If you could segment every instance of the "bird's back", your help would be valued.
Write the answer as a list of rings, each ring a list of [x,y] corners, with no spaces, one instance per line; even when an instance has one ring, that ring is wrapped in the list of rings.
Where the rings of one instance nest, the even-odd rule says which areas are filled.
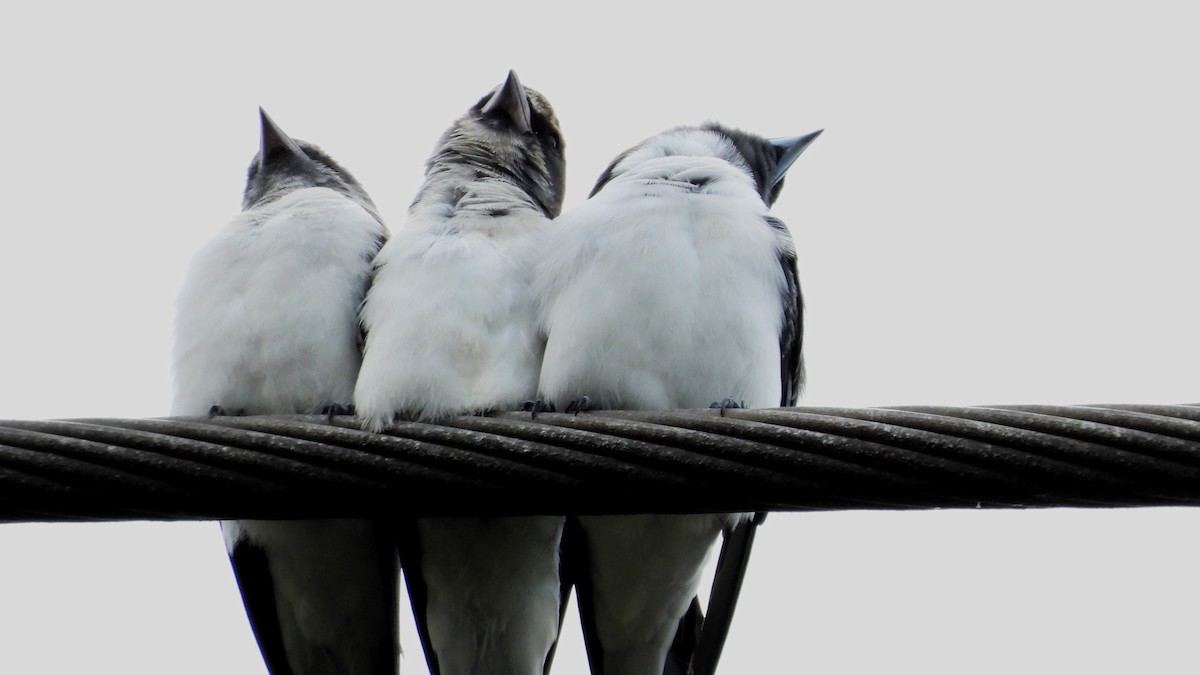
[[[732,169],[709,165],[706,173],[730,173],[725,185],[708,184],[697,189],[694,184],[664,179],[659,175],[622,177],[584,204],[555,220],[544,261],[535,283],[545,299],[540,319],[549,332],[539,390],[550,401],[561,401],[583,394],[603,408],[671,409],[703,407],[727,394],[753,405],[777,405],[780,387],[779,359],[780,289],[784,282],[778,259],[779,235],[764,224],[765,205]]]
[[[511,209],[497,206],[480,211],[459,208],[447,214],[436,209],[416,213],[379,253],[375,279],[362,312],[363,323],[368,328],[366,361],[356,391],[356,410],[376,426],[395,411],[421,418],[518,406],[534,394],[542,345],[535,329],[535,305],[530,288],[531,268],[550,222],[539,211],[514,205]],[[492,205],[504,203],[493,198]]]
[[[174,415],[204,415],[213,404],[244,413],[312,412],[327,404],[349,402],[359,361],[357,306],[364,292],[370,268],[370,257],[383,235],[383,226],[363,208],[337,192],[324,188],[305,188],[240,214],[193,258],[177,301],[176,338],[174,355],[175,387]]]

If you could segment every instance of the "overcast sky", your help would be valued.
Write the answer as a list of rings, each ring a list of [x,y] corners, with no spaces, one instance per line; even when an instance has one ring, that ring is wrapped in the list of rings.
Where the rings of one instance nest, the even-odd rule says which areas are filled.
[[[168,414],[172,303],[190,254],[238,211],[245,168],[257,146],[259,104],[292,136],[318,143],[360,179],[393,229],[399,229],[434,141],[449,123],[513,69],[555,105],[566,139],[569,208],[581,201],[612,156],[665,127],[714,119],[773,137],[827,130],[793,167],[775,211],[795,232],[805,296],[809,385],[802,403],[816,405],[1162,402],[1200,401],[1200,323],[1196,310],[1200,134],[1195,23],[1182,3],[1007,2],[981,8],[950,2],[790,4],[747,0],[720,7],[694,3],[496,3],[475,11],[455,2],[383,9],[351,3],[202,3],[183,13],[174,4],[25,3],[0,17],[0,193],[10,208],[0,224],[0,418],[148,417]],[[1091,511],[775,514],[761,534],[723,665],[725,673],[1194,673],[1200,666],[1194,638],[1200,630],[1200,512],[1181,509]],[[264,674],[215,523],[0,525],[0,673]],[[554,673],[586,673],[576,627],[567,627]],[[424,663],[407,614],[404,673],[423,673]]]

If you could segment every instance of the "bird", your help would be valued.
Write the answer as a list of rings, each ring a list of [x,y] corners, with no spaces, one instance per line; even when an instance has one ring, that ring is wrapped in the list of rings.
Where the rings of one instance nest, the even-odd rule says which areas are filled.
[[[601,174],[587,200],[556,218],[535,272],[540,328],[547,340],[539,380],[540,398],[556,409],[656,410],[794,405],[804,382],[802,347],[803,310],[793,238],[786,225],[770,213],[791,164],[821,132],[793,138],[772,140],[716,122],[668,129],[619,154]],[[762,517],[743,514],[580,516],[568,524],[567,541],[579,530],[570,566],[583,569],[575,583],[590,666],[594,675],[661,675],[665,672],[712,672],[716,665],[748,557],[754,526]],[[704,563],[722,532],[726,535],[717,582],[697,645],[686,627],[700,618],[696,596]]]
[[[363,365],[354,391],[354,404],[366,430],[380,431],[397,417],[427,422],[453,415],[517,409],[535,395],[542,348],[530,283],[533,264],[551,220],[563,208],[565,167],[564,144],[558,121],[546,96],[524,86],[512,70],[502,83],[480,99],[444,131],[428,160],[424,178],[403,224],[376,256],[374,277],[360,315],[367,334]],[[436,675],[491,673],[541,675],[548,667],[558,635],[563,603],[558,552],[564,517],[478,517],[414,519],[398,535],[406,581],[430,670]]]
[[[261,144],[249,167],[241,212],[193,255],[176,301],[172,415],[197,416],[347,412],[361,359],[361,335],[356,312],[366,290],[373,258],[388,232],[362,185],[318,146],[291,138],[260,108]],[[392,529],[382,521],[362,519],[268,520],[222,520],[221,527],[243,603],[268,670],[274,675],[395,674],[398,668],[399,651],[397,593],[399,570]]]

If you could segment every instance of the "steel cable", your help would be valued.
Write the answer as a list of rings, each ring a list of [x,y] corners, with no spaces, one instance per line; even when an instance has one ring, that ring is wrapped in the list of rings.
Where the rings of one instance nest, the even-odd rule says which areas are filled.
[[[713,411],[597,411],[578,415],[513,413],[449,418],[436,423],[396,422],[380,435],[361,431],[354,417],[286,416],[0,421],[0,521],[341,517],[405,512],[418,515],[768,511],[850,509],[1086,507],[1200,504],[1200,405],[1117,404],[1089,406],[1028,405],[984,407],[799,408]]]

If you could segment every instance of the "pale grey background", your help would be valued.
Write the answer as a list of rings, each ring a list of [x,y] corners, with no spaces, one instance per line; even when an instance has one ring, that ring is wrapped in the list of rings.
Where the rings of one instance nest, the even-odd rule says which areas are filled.
[[[185,11],[166,4],[119,2],[8,7],[0,18],[0,192],[7,208],[0,226],[0,417],[159,416],[168,413],[171,304],[188,256],[238,209],[244,170],[258,142],[256,107],[262,104],[288,133],[321,144],[361,179],[393,228],[399,228],[436,135],[511,69],[553,101],[566,134],[570,185],[566,206],[578,204],[611,156],[667,126],[716,119],[774,137],[828,129],[793,168],[776,211],[795,231],[807,300],[808,405],[1173,402],[1199,401],[1196,302],[1198,126],[1195,23],[1183,3],[1012,2],[976,8],[953,2],[849,3],[498,3],[482,7],[204,3]],[[1128,511],[775,514],[761,537],[724,663],[726,673],[1188,673],[1198,670],[1200,511],[1159,509]],[[0,673],[264,673],[214,524],[0,525]],[[585,673],[576,627],[568,627],[555,673]],[[424,665],[407,616],[405,673],[421,673]]]

